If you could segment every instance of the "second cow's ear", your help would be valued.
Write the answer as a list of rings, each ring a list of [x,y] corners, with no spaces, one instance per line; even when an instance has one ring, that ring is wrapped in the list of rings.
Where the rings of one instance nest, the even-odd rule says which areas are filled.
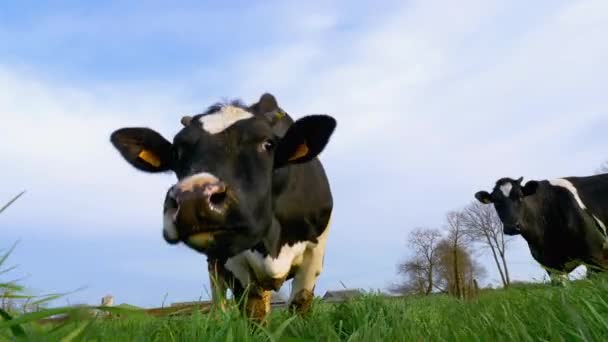
[[[172,151],[171,153],[172,144],[159,134],[153,130],[146,128],[123,128],[113,132],[110,139],[113,145],[120,153],[126,161],[136,168],[142,171],[155,173],[171,170],[172,162]]]
[[[490,194],[486,191],[480,191],[475,194],[475,198],[480,202],[484,204],[489,204],[493,202]]]
[[[528,181],[524,187],[522,189],[523,196],[529,196],[535,194],[539,185],[540,184],[536,181]]]
[[[336,127],[336,121],[333,117],[326,115],[311,115],[299,119],[290,126],[285,135],[279,142],[275,154],[274,160],[275,168],[279,168],[289,164],[295,164],[308,162],[318,156],[326,146]]]

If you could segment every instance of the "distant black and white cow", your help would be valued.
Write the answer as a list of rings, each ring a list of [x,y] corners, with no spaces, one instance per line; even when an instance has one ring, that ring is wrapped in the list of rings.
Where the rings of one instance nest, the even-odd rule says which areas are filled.
[[[531,180],[522,186],[523,177],[518,179],[504,178],[498,180],[491,194],[485,191],[479,191],[474,196],[481,202],[487,204],[493,203],[504,227],[504,233],[508,235],[522,235],[527,242],[534,259],[544,266],[553,282],[560,278],[567,278],[567,274],[582,264],[587,264],[588,276],[595,271],[608,271],[608,250],[606,226],[608,222],[608,174],[585,177],[571,177],[539,181]]]
[[[279,107],[275,98],[270,94],[264,94],[256,104],[248,106],[235,102],[211,106],[204,114],[182,118],[183,127],[174,138],[172,143],[153,130],[146,128],[122,128],[112,133],[111,141],[126,161],[139,170],[152,173],[170,171],[176,174],[178,182],[167,190],[164,205],[164,238],[170,245],[182,242],[191,248],[206,255],[212,280],[213,300],[217,305],[225,299],[226,289],[230,288],[238,300],[247,294],[245,310],[251,318],[262,319],[270,310],[270,291],[279,289],[287,279],[293,279],[290,306],[302,313],[308,312],[312,301],[316,280],[322,270],[326,242],[333,205],[333,200],[325,170],[317,157],[327,145],[336,125],[335,119],[326,115],[310,115],[295,121]]]

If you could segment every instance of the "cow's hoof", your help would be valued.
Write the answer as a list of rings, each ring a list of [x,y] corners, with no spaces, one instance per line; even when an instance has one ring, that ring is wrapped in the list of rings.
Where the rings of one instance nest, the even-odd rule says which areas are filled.
[[[552,280],[551,283],[552,286],[564,288],[568,286],[568,282],[566,280],[560,279],[555,279],[557,280]]]
[[[289,307],[294,310],[301,315],[306,315],[311,309],[314,296],[312,292],[308,290],[304,289],[298,292],[294,297]]]
[[[260,295],[251,295],[247,298],[246,309],[246,313],[249,318],[253,321],[264,324],[266,318],[270,311],[270,307],[271,291],[265,291]]]
[[[227,307],[225,302],[220,302],[222,303],[212,304],[208,311],[209,316],[215,319],[219,320],[227,311]]]

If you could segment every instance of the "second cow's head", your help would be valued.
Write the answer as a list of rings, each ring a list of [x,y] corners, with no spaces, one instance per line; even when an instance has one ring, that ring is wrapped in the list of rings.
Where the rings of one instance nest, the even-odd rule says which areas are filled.
[[[196,250],[211,256],[224,257],[234,255],[259,243],[271,226],[273,219],[273,195],[289,175],[287,166],[312,161],[325,147],[336,126],[336,120],[326,115],[308,115],[294,122],[278,106],[273,96],[265,93],[258,103],[248,107],[236,102],[211,106],[205,113],[182,119],[183,127],[170,142],[154,130],[147,128],[121,128],[112,133],[111,142],[129,164],[140,170],[151,173],[174,172],[179,181],[168,189],[164,202],[163,238],[170,244],[182,242]]]

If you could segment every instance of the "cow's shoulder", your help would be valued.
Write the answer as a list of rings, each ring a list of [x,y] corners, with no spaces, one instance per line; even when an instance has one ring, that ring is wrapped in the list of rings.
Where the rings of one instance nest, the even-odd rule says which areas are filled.
[[[284,243],[292,243],[296,241],[315,241],[316,237],[322,234],[329,221],[333,208],[333,198],[330,186],[322,164],[317,158],[305,164],[289,166],[289,178],[281,191],[275,194],[274,214],[281,227],[281,237]]]

